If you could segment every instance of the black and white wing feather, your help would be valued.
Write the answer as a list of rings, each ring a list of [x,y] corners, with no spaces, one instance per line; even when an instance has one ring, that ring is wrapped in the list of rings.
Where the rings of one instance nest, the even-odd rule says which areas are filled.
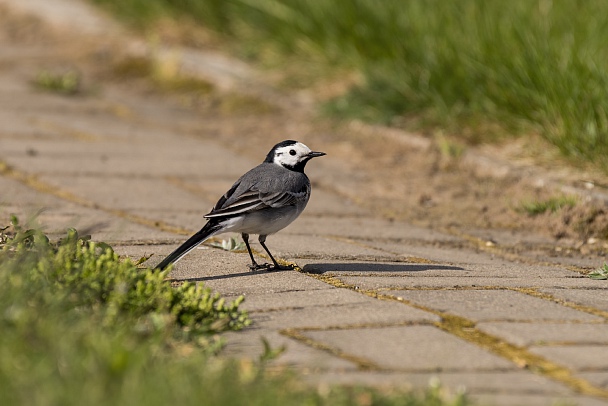
[[[204,216],[206,218],[215,218],[222,217],[226,218],[235,216],[254,211],[261,210],[267,208],[277,208],[289,206],[295,206],[298,202],[306,198],[307,194],[306,191],[296,192],[285,192],[263,193],[252,189],[245,193],[228,205],[218,207],[218,205],[209,213]]]
[[[289,185],[279,184],[273,180],[278,179],[289,180],[289,176],[285,176],[272,178],[268,181],[248,182],[246,176],[259,168],[255,168],[234,184],[218,201],[210,213],[206,214],[204,218],[228,218],[268,208],[277,208],[296,205],[300,202],[308,199],[310,189],[310,185],[306,176],[302,174],[298,174],[297,179],[300,180]],[[271,170],[286,170],[282,168],[278,169],[275,164],[261,164],[265,166],[269,165]]]

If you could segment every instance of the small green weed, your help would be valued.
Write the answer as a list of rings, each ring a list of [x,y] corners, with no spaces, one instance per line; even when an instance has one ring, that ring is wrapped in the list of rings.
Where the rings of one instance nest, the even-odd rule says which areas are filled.
[[[525,201],[520,204],[518,211],[524,212],[528,214],[533,216],[538,215],[544,213],[548,211],[553,213],[565,207],[573,207],[577,204],[577,199],[572,196],[562,196],[558,197],[553,197],[543,201]]]
[[[229,304],[208,289],[189,284],[173,288],[163,272],[138,268],[129,260],[120,260],[107,244],[93,242],[70,229],[60,242],[51,242],[40,230],[23,228],[14,217],[11,226],[0,229],[0,405],[81,405],[84,398],[89,406],[132,405],[160,406],[178,404],[185,406],[205,404],[230,405],[352,405],[465,406],[470,404],[462,393],[451,396],[436,384],[421,393],[386,392],[360,387],[321,386],[313,391],[288,370],[269,370],[264,364],[279,355],[282,349],[272,349],[266,341],[259,363],[246,360],[227,360],[211,355],[221,347],[216,334],[229,330],[238,330],[250,321],[238,307],[241,300]]]
[[[238,330],[249,323],[246,314],[238,310],[242,297],[227,305],[223,298],[200,285],[185,283],[174,289],[166,279],[167,273],[150,269],[138,269],[136,264],[128,260],[121,261],[108,244],[92,242],[88,237],[80,237],[75,229],[69,229],[66,236],[57,243],[53,243],[39,230],[22,228],[13,216],[10,233],[5,227],[1,237],[0,265],[3,278],[8,279],[0,285],[9,287],[15,283],[34,291],[27,295],[27,303],[37,303],[43,307],[54,304],[67,308],[89,309],[98,314],[108,326],[120,319],[131,318],[141,320],[151,317],[157,320],[163,319],[179,339],[189,339],[199,335],[212,334],[231,329]],[[15,308],[22,298],[15,298],[10,308]]]
[[[604,264],[603,267],[599,268],[596,270],[588,274],[588,277],[592,279],[601,280],[608,280],[608,264]]]
[[[436,143],[441,154],[444,158],[451,159],[458,159],[462,157],[466,150],[465,146],[461,143],[455,141],[447,137],[439,131],[435,136]]]
[[[68,95],[74,95],[82,93],[82,80],[81,76],[78,72],[71,70],[61,73],[55,73],[45,70],[38,74],[33,82],[36,87],[48,91]]]

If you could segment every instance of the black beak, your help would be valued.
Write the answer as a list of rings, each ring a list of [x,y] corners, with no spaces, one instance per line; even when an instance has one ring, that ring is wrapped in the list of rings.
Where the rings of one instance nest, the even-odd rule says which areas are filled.
[[[315,152],[313,151],[306,155],[310,158],[318,157],[326,155],[326,153],[322,152]]]

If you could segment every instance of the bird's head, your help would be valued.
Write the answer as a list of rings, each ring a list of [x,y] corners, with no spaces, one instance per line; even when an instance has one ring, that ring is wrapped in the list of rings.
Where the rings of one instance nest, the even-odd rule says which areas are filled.
[[[291,170],[302,172],[307,162],[312,158],[327,155],[323,152],[315,152],[311,150],[304,144],[293,140],[286,140],[275,145],[268,154],[264,162],[277,164]]]

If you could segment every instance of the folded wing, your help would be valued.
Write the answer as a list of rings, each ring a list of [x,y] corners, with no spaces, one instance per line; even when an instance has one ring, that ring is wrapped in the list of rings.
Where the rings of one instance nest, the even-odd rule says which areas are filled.
[[[206,218],[230,217],[270,207],[277,208],[296,205],[298,200],[305,199],[306,195],[305,191],[299,192],[285,192],[263,193],[252,188],[235,198],[230,192],[235,193],[232,189],[219,201],[211,212],[204,216]],[[223,205],[227,202],[231,202],[227,205]]]

